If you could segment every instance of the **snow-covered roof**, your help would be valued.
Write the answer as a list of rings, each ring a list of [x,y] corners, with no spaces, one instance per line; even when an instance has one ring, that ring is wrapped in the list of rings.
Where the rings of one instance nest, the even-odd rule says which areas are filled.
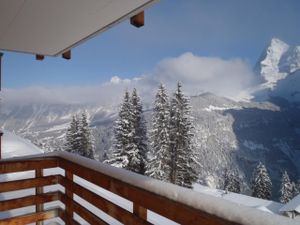
[[[8,132],[5,131],[3,136],[2,139],[2,156],[4,159],[7,158],[30,155],[39,154],[43,153],[43,151],[33,144],[27,140],[24,139],[12,133]]]
[[[299,194],[291,200],[280,209],[280,212],[295,212],[300,213],[300,194]]]
[[[259,210],[241,205],[216,197],[200,193],[168,183],[157,180],[121,169],[112,167],[83,157],[78,156],[65,152],[54,152],[56,153],[51,153],[39,155],[22,157],[19,159],[27,159],[39,157],[56,156],[66,159],[78,164],[92,169],[122,181],[164,197],[169,199],[208,213],[238,223],[246,225],[262,225],[260,224],[269,225],[295,225],[299,222],[285,217],[274,214],[270,214]],[[10,159],[6,159],[5,161],[10,161]]]
[[[159,0],[86,0],[82,1],[78,0],[32,0],[28,1],[22,0],[0,0],[0,49],[5,50],[55,56],[68,50],[99,33],[104,31],[110,28],[114,25],[133,16],[142,11],[151,4]]]

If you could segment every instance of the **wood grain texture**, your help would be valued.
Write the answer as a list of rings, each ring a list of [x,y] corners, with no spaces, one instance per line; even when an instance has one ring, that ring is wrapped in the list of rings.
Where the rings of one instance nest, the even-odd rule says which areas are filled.
[[[72,204],[65,204],[66,208],[66,213],[68,216],[69,217],[73,219],[74,215],[74,211],[73,206]],[[66,196],[73,201],[73,196],[74,198],[73,191],[71,189],[67,188],[66,189]],[[65,171],[66,177],[66,179],[70,181],[72,184],[73,182],[73,173],[72,173],[69,171]]]
[[[147,209],[144,208],[140,206],[135,203],[133,205],[133,214],[146,221],[147,221]]]
[[[5,220],[0,220],[0,224],[12,224],[11,221],[17,221],[13,224],[18,224],[21,219],[33,221],[42,221],[44,217],[48,215],[39,205],[56,200],[62,201],[66,207],[66,211],[59,211],[58,216],[62,218],[67,224],[79,224],[75,221],[73,216],[75,212],[91,224],[107,224],[103,220],[73,199],[75,193],[88,202],[119,221],[124,224],[151,224],[147,221],[147,209],[168,218],[180,224],[225,225],[239,225],[237,223],[224,219],[176,201],[167,198],[112,177],[82,165],[77,164],[66,159],[55,157],[49,158],[45,158],[4,161],[0,161],[0,173],[6,173],[32,170],[36,170],[37,178],[33,178],[16,181],[3,182],[0,186],[0,192],[29,188],[37,188],[37,194],[16,199],[6,200],[0,202],[0,211],[4,211],[33,205],[37,205],[37,213],[23,217],[13,218]],[[78,176],[109,191],[133,202],[133,212],[128,211],[78,184],[73,181],[74,175]],[[65,194],[59,192],[45,193],[41,193],[41,187],[51,183],[60,184],[66,188]],[[59,167],[65,170],[66,177],[58,175],[43,177],[42,170],[46,168],[51,168]]]
[[[47,176],[43,177],[26,179],[13,181],[1,182],[0,183],[0,193],[5,192],[13,191],[30,188],[40,187],[48,185],[53,185],[58,183],[58,175],[54,175],[50,176]]]
[[[107,214],[113,217],[122,223],[127,224],[140,224],[149,225],[150,223],[146,221],[143,217],[139,217],[138,215],[133,214],[130,212],[119,206],[114,204],[108,200],[103,198],[100,196],[75,183],[71,183],[69,180],[62,177],[62,178],[59,179],[59,183],[63,186],[68,190],[70,190],[75,194],[86,200],[88,202]]]
[[[65,60],[70,60],[71,58],[71,50],[69,50],[67,51],[62,54],[62,58],[67,59]]]
[[[43,176],[43,169],[36,169],[35,172],[35,177],[38,178],[42,178]],[[43,204],[36,204],[36,213],[41,212],[45,209],[44,208]],[[43,187],[41,186],[39,186],[35,188],[36,195],[42,194],[43,192]],[[38,222],[37,220],[36,225],[43,225],[43,220],[39,221]]]
[[[238,223],[232,222],[216,216],[183,204],[140,188],[134,186],[125,182],[116,179],[107,175],[83,166],[74,163],[65,159],[61,159],[59,162],[59,166],[64,169],[68,171],[72,171],[73,174],[79,176],[84,179],[118,195],[125,198],[142,207],[148,209],[169,219],[181,224],[198,225],[198,224],[207,225],[238,225]]]
[[[66,205],[72,205],[72,209],[80,216],[89,223],[91,224],[108,225],[107,223],[93,213],[91,212],[87,209],[79,204],[75,201],[69,198],[65,195],[63,195],[61,201]]]
[[[0,161],[0,174],[5,173],[21,172],[26,171],[34,170],[38,169],[53,168],[58,166],[58,158],[52,157],[54,158],[39,158],[28,160],[28,159],[12,161]]]
[[[61,193],[59,192],[52,192],[50,193],[41,194],[37,195],[33,195],[19,198],[1,201],[0,202],[0,211],[5,211],[20,208],[28,206],[40,204],[53,201],[60,200],[61,196]]]
[[[144,27],[145,21],[144,11],[143,11],[138,14],[130,18],[130,23],[134,26],[138,28],[142,27],[143,25]]]
[[[70,225],[80,225],[80,223],[79,223],[73,219],[69,217],[68,216],[65,211],[66,210],[60,210],[58,214],[58,217],[62,219],[63,220],[65,224]]]
[[[32,223],[39,221],[50,219],[58,217],[59,211],[61,211],[61,209],[60,208],[56,208],[54,209],[48,210],[36,213],[33,213],[15,217],[4,219],[0,220],[0,224],[3,225],[22,225]]]
[[[37,54],[36,56],[36,60],[40,61],[44,60],[44,55],[41,55]]]

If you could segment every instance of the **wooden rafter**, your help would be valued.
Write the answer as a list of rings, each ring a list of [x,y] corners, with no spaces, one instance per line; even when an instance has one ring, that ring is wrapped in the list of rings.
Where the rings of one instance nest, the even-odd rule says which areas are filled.
[[[144,11],[143,11],[138,14],[130,18],[130,23],[134,26],[139,28],[143,26],[144,26],[145,20],[144,15]]]
[[[44,55],[37,54],[36,56],[36,60],[42,61],[43,59],[44,61]]]
[[[69,60],[71,59],[71,50],[67,51],[62,54],[62,56],[64,59]]]

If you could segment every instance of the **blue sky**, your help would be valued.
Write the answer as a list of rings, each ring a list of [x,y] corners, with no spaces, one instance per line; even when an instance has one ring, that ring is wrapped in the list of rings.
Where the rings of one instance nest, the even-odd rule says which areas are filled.
[[[300,0],[295,0],[168,0],[163,0],[146,11],[146,26],[139,29],[132,27],[127,20],[119,25],[72,50],[72,60],[68,61],[58,58],[46,58],[43,62],[36,61],[32,55],[11,53],[5,52],[3,63],[3,85],[7,88],[22,88],[34,86],[55,87],[78,86],[88,86],[109,81],[112,76],[118,76],[123,79],[137,77],[143,74],[152,73],[160,62],[167,58],[179,56],[187,52],[203,57],[218,57],[226,60],[238,58],[253,66],[264,48],[272,37],[277,37],[292,45],[300,45]]]

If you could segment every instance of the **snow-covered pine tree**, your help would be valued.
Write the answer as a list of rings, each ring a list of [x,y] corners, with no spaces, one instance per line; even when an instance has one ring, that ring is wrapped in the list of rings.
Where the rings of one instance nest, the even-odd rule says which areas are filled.
[[[126,149],[126,151],[128,162],[127,166],[125,168],[134,172],[142,174],[145,174],[146,170],[148,148],[147,143],[147,131],[145,119],[144,120],[142,106],[140,98],[137,93],[136,89],[134,87],[130,101],[131,112],[130,119],[130,126],[131,130],[130,137],[130,142]]]
[[[84,113],[83,113],[81,118],[79,119],[78,115],[73,115],[70,125],[70,126],[67,130],[66,137],[66,141],[64,149],[69,152],[93,159],[94,159],[94,154],[93,147],[91,139],[91,134],[87,120],[86,114]]]
[[[280,202],[285,204],[293,198],[293,186],[287,173],[285,170],[282,176],[281,182],[280,195]]]
[[[164,85],[160,83],[157,93],[155,97],[153,113],[152,118],[152,127],[150,139],[151,139],[151,148],[152,158],[147,167],[147,172],[146,174],[156,179],[167,181],[169,181],[170,175],[170,168],[171,156],[170,152],[169,125],[170,118],[169,99]]]
[[[83,112],[81,116],[81,119],[79,125],[80,146],[80,148],[78,154],[80,154],[82,156],[92,159],[94,159],[94,150],[91,137],[91,131],[87,120],[87,116],[85,112]]]
[[[224,173],[224,185],[223,189],[226,191],[234,192],[236,193],[240,193],[241,191],[241,181],[237,170],[232,170],[226,169]]]
[[[252,176],[252,196],[255,197],[270,200],[272,195],[272,183],[266,168],[260,161],[259,163],[255,169]]]
[[[112,154],[105,162],[110,164],[116,167],[123,168],[127,168],[128,164],[128,158],[127,149],[130,144],[132,139],[132,135],[131,112],[131,106],[130,97],[128,92],[126,89],[124,96],[123,101],[120,107],[118,118],[115,123],[114,128],[114,146]]]
[[[66,140],[64,148],[65,150],[71,153],[77,153],[79,148],[80,148],[80,144],[79,129],[79,120],[77,115],[73,115],[70,124],[69,128],[67,129],[66,136]]]
[[[300,194],[299,189],[298,191],[297,183],[292,181],[291,183],[292,187],[292,199],[298,195]]]
[[[193,127],[191,121],[190,112],[191,108],[190,106],[189,99],[185,97],[181,89],[181,85],[182,84],[178,83],[176,92],[171,100],[170,111],[170,140],[171,162],[170,166],[171,168],[170,178],[170,182],[178,185],[186,187],[191,188],[193,183],[198,179],[195,167],[196,165],[196,161],[194,151],[192,144],[193,133],[192,132]]]
[[[300,178],[294,185],[293,197],[294,197],[300,194]]]

